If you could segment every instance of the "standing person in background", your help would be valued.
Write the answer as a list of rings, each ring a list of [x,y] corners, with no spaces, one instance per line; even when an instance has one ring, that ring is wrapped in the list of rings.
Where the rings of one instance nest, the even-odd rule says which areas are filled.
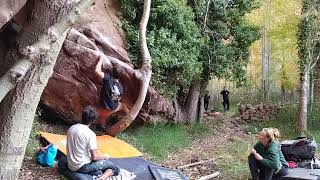
[[[230,92],[227,90],[225,86],[224,85],[223,92],[222,90],[220,94],[223,96],[223,103],[224,111],[228,111],[229,109],[230,104],[229,100],[229,96]]]
[[[208,111],[208,107],[210,99],[210,96],[208,91],[206,91],[206,93],[204,97],[204,107],[205,111]]]
[[[122,111],[126,114],[130,113],[127,107],[124,103],[120,102],[121,98],[123,95],[123,87],[119,80],[119,73],[118,71],[114,66],[110,74],[106,73],[104,73],[102,69],[103,61],[102,55],[100,55],[100,58],[96,66],[95,72],[100,81],[102,81],[102,86],[100,94],[100,103],[102,107],[98,110],[100,115],[97,124],[99,128],[104,129],[105,127],[106,119],[113,114],[119,111]]]
[[[278,139],[280,135],[278,129],[272,128],[263,128],[261,132],[257,135],[258,141],[252,150],[249,156],[248,161],[249,166],[252,177],[253,180],[271,180],[274,176],[279,178],[288,174],[288,164],[285,159],[282,152],[279,144]]]

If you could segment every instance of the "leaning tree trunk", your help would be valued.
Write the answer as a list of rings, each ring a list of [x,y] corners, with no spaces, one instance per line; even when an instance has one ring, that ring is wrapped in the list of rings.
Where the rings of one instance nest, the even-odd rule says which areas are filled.
[[[142,19],[141,19],[139,32],[140,38],[140,48],[142,55],[143,60],[141,69],[140,70],[136,70],[135,74],[139,77],[141,85],[140,84],[140,89],[138,97],[135,103],[131,108],[129,113],[123,118],[109,129],[107,130],[107,134],[114,136],[127,128],[137,116],[145,100],[149,85],[149,84],[151,77],[151,57],[147,46],[146,35],[147,25],[150,13],[151,1],[152,0],[144,0],[144,9]]]
[[[306,70],[305,69],[304,74],[300,83],[300,95],[299,114],[298,118],[299,117],[297,125],[298,125],[297,130],[300,132],[304,132],[302,131],[307,130],[307,124],[308,106],[308,95],[309,83],[309,79],[308,70]]]
[[[27,71],[24,77],[17,85],[15,90],[7,95],[1,103],[0,114],[0,179],[4,179],[9,180],[17,178],[21,166],[28,140],[32,127],[35,112],[43,90],[47,83],[49,78],[53,72],[53,68],[58,55],[66,35],[66,31],[72,23],[74,23],[81,13],[93,3],[91,0],[83,0],[74,8],[68,16],[65,16],[68,9],[66,5],[70,1],[62,0],[48,0],[44,1],[36,1],[32,18],[30,24],[25,28],[25,32],[20,38],[20,44],[29,45],[25,42],[36,42],[26,48],[24,54],[28,60],[32,63],[30,67],[24,67]],[[39,29],[38,25],[42,25],[43,31],[33,31],[34,28]],[[58,22],[57,21],[59,17],[65,17]],[[40,39],[40,33],[45,33]],[[54,22],[57,22],[54,26],[50,27]]]
[[[196,81],[197,82],[193,82],[190,87],[185,105],[184,106],[183,110],[186,116],[186,119],[187,123],[195,123],[198,117],[198,105],[200,94],[200,82]]]

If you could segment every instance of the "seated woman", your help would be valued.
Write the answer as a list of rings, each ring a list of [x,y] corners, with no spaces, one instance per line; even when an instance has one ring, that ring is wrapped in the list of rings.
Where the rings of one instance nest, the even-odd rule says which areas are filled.
[[[249,166],[253,180],[270,180],[274,177],[280,177],[284,176],[288,174],[287,167],[288,169],[288,164],[285,159],[283,155],[280,147],[278,142],[279,134],[278,129],[272,128],[265,128],[257,135],[259,141],[254,147],[254,149],[252,149],[248,159]]]

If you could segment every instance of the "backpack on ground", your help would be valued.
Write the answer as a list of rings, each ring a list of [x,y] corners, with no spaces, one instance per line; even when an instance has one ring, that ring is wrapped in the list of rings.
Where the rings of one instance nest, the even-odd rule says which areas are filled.
[[[40,165],[44,166],[48,166],[53,167],[55,164],[55,158],[57,154],[57,146],[56,146],[52,144],[51,144],[49,145],[48,145],[46,149],[44,151],[40,150],[37,154],[37,161]]]
[[[293,140],[286,140],[281,142],[281,149],[284,156],[287,161],[302,162],[300,161],[314,159],[314,156],[317,148],[317,144],[314,138],[300,137],[297,138]]]

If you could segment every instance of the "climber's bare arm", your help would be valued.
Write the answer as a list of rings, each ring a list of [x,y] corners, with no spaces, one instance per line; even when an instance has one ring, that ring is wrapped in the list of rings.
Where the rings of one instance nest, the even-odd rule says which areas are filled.
[[[95,71],[96,75],[102,80],[104,77],[104,71],[103,73],[102,68],[103,60],[102,55],[100,55],[99,60],[96,66]]]

